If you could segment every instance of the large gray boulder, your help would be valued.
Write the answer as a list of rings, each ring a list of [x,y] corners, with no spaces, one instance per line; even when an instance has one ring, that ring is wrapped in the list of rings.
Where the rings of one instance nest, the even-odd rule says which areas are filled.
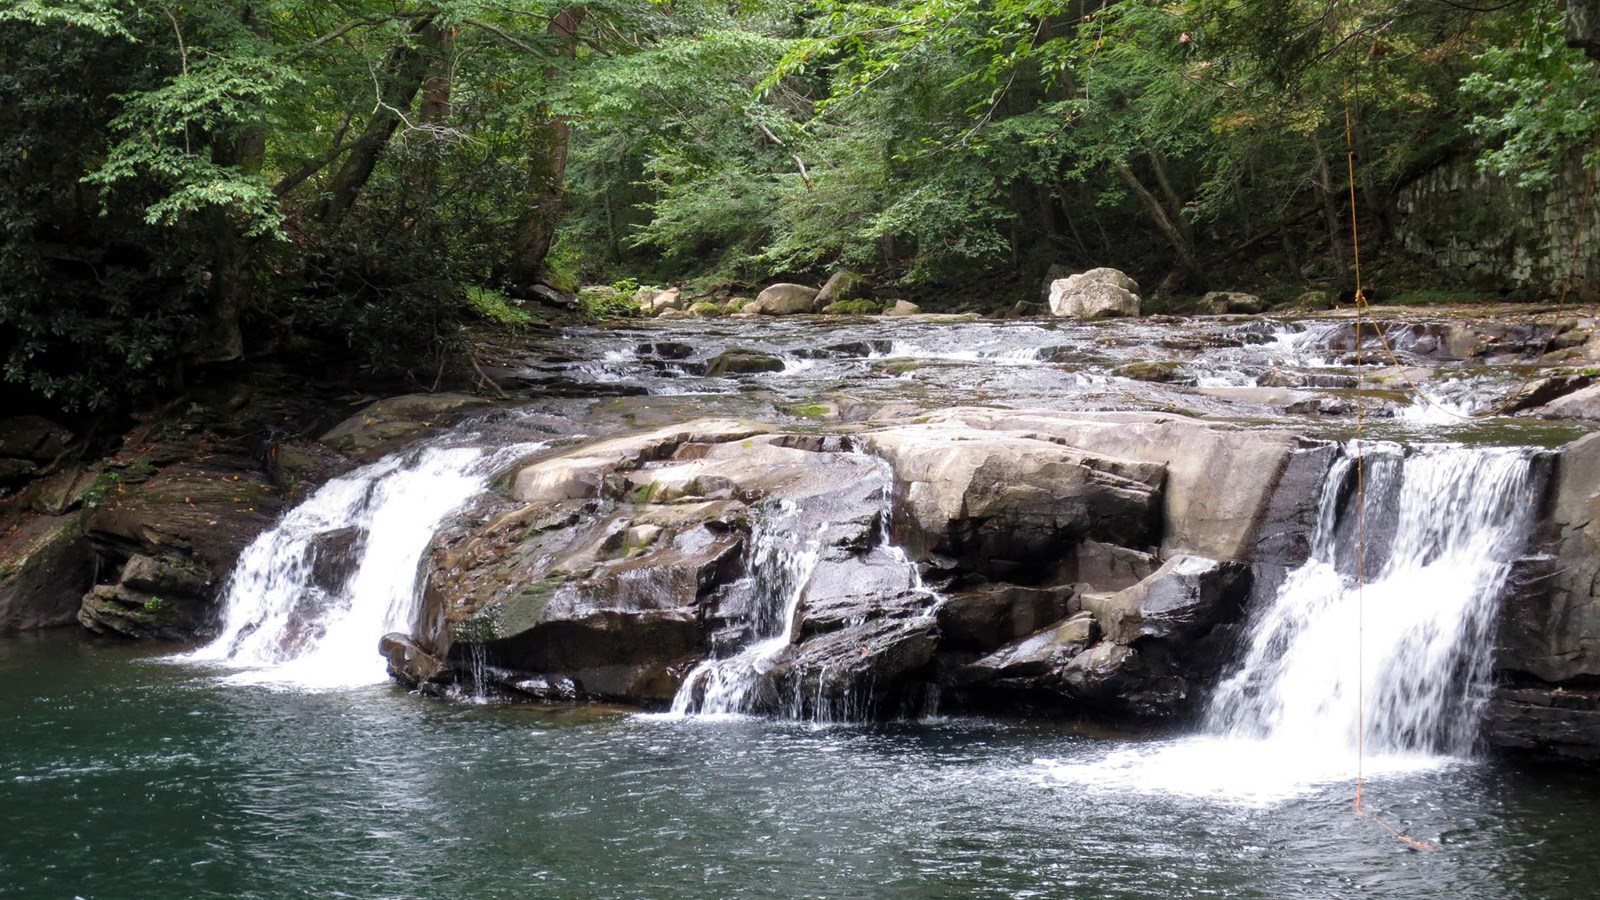
[[[777,283],[763,290],[752,303],[745,306],[742,311],[768,315],[787,315],[809,313],[817,308],[819,289],[792,283]]]
[[[1094,453],[1030,436],[951,425],[912,425],[876,431],[864,436],[867,447],[890,463],[896,479],[897,533],[912,553],[951,556],[967,569],[1005,580],[1032,580],[1061,575],[1057,567],[1071,560],[1074,546],[1091,539],[1136,547],[1156,544],[1164,466]]]
[[[1137,317],[1140,313],[1140,301],[1138,284],[1123,272],[1110,268],[1098,268],[1051,282],[1047,299],[1052,315],[1082,319],[1093,319],[1115,317]]]
[[[1271,503],[1296,454],[1309,443],[1287,432],[1251,429],[1181,417],[1147,413],[1075,413],[1046,410],[1000,410],[984,408],[950,408],[924,417],[930,425],[954,424],[973,429],[1001,431],[1058,444],[1100,457],[1160,465],[1167,474],[1162,489],[1160,544],[1163,557],[1187,553],[1223,560],[1252,560],[1258,539],[1281,524],[1271,520]]]

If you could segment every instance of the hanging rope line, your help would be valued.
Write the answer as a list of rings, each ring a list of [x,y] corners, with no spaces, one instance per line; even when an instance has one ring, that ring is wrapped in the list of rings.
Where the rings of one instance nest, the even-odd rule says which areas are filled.
[[[1364,589],[1367,578],[1366,563],[1366,495],[1364,448],[1362,443],[1365,426],[1365,405],[1358,400],[1356,432],[1357,524],[1358,549],[1357,566],[1357,751],[1354,811],[1357,816],[1376,822],[1398,840],[1420,851],[1437,851],[1438,846],[1405,834],[1364,807],[1365,719],[1364,648]],[[1363,322],[1368,306],[1362,283],[1358,217],[1355,182],[1353,127],[1348,88],[1345,90],[1344,103],[1353,264],[1355,284],[1357,392],[1361,391],[1365,376],[1365,359],[1361,337]],[[1384,340],[1384,345],[1393,359],[1393,352]],[[1375,326],[1381,341],[1383,332]]]

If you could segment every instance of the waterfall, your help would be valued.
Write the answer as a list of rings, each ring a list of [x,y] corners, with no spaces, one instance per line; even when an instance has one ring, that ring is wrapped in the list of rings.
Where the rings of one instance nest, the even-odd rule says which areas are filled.
[[[851,451],[877,485],[876,495],[851,497],[825,494],[782,500],[767,507],[752,527],[746,558],[746,575],[733,586],[722,608],[738,611],[739,635],[734,645],[705,659],[687,674],[673,699],[672,716],[719,716],[767,713],[821,724],[863,718],[870,708],[870,686],[858,684],[860,673],[830,662],[830,657],[804,657],[805,645],[800,645],[803,663],[800,676],[774,680],[772,672],[779,663],[795,664],[786,654],[799,643],[802,610],[824,608],[836,602],[856,602],[878,590],[893,595],[905,592],[926,597],[926,615],[936,596],[924,586],[917,565],[891,541],[889,529],[893,474],[885,460]],[[863,522],[875,523],[873,532],[865,534],[857,530]]]
[[[376,649],[378,638],[391,631],[413,631],[420,604],[421,561],[442,521],[484,490],[493,472],[511,459],[539,448],[535,443],[514,445],[493,453],[440,440],[409,448],[329,481],[244,550],[224,590],[221,632],[212,642],[181,659],[219,663],[245,670],[231,677],[240,681],[322,689],[382,682],[386,668]]]
[[[1430,445],[1410,451],[1390,442],[1349,442],[1324,479],[1309,554],[1254,614],[1241,662],[1214,692],[1201,735],[1142,748],[1116,749],[1091,762],[1036,759],[1048,783],[1070,782],[1100,789],[1210,797],[1233,803],[1269,805],[1325,784],[1349,781],[1361,770],[1369,779],[1431,769],[1469,757],[1489,689],[1496,618],[1513,564],[1525,551],[1535,526],[1546,472],[1540,453],[1526,449]]]
[[[707,658],[686,676],[673,701],[671,712],[676,715],[723,715],[756,712],[773,662],[792,641],[801,598],[821,554],[821,533],[825,525],[812,524],[802,517],[795,501],[780,500],[772,514],[759,520],[752,529],[747,576],[736,589],[746,592],[750,600],[747,618],[751,639],[742,650],[727,658]]]
[[[1270,605],[1258,614],[1239,670],[1218,687],[1209,714],[1210,729],[1218,734],[1280,742],[1309,751],[1356,747],[1360,736],[1368,753],[1464,755],[1470,751],[1487,691],[1495,620],[1512,562],[1524,552],[1535,520],[1542,481],[1531,450],[1428,446],[1409,454],[1395,444],[1361,442],[1349,444],[1324,481],[1310,559],[1288,576]],[[1358,465],[1365,483],[1365,522],[1363,528],[1354,481]]]

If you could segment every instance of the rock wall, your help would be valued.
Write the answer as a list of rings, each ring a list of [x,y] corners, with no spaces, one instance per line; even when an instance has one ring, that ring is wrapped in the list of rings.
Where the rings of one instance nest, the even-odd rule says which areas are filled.
[[[1573,279],[1574,297],[1589,300],[1600,298],[1600,203],[1591,199],[1584,213],[1587,174],[1575,156],[1546,191],[1518,188],[1513,179],[1479,171],[1471,158],[1457,159],[1433,170],[1401,191],[1397,204],[1401,217],[1397,234],[1402,249],[1459,281],[1477,287],[1553,298],[1559,294],[1572,266],[1575,236],[1581,236]]]

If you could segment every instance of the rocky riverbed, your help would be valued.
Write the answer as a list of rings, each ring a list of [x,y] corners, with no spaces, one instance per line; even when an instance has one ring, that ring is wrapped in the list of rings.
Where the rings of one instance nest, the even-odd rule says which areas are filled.
[[[546,341],[481,349],[477,393],[395,396],[336,423],[324,412],[279,435],[138,434],[104,463],[58,465],[49,423],[34,422],[3,448],[12,472],[56,466],[44,479],[16,475],[0,572],[0,624],[17,629],[69,623],[133,637],[195,638],[217,627],[216,603],[241,548],[320,483],[431,434],[480,448],[539,442],[474,501],[446,516],[426,560],[420,614],[383,642],[395,676],[433,693],[556,699],[583,697],[699,710],[719,690],[745,710],[815,718],[898,715],[938,700],[945,708],[1053,710],[1115,716],[1192,717],[1238,654],[1253,613],[1307,557],[1328,472],[1351,439],[1547,448],[1538,530],[1518,552],[1501,619],[1487,738],[1503,747],[1587,758],[1600,752],[1600,715],[1592,688],[1600,671],[1594,505],[1600,498],[1600,444],[1585,436],[1600,417],[1594,311],[1513,309],[1282,318],[1228,316],[1082,322],[925,317],[675,321],[570,330]],[[329,534],[307,576],[338,583],[363,551],[360,534]]]

